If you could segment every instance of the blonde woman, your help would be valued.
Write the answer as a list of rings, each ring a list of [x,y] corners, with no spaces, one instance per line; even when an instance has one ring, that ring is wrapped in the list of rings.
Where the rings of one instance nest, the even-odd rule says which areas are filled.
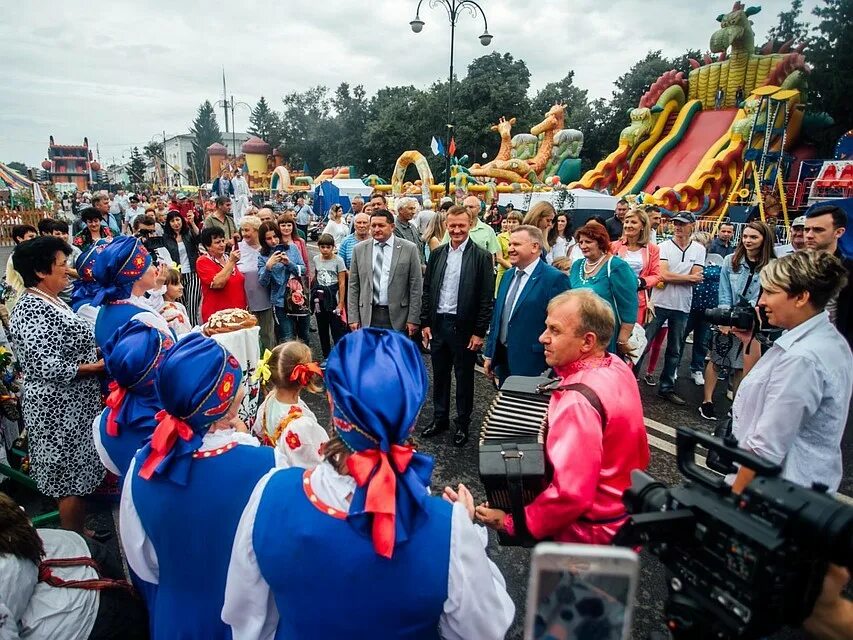
[[[441,245],[446,232],[445,215],[444,211],[439,211],[433,216],[432,220],[428,223],[425,231],[422,237],[425,257],[428,262],[431,252]]]
[[[621,239],[611,242],[611,249],[613,253],[628,263],[637,278],[638,306],[638,319],[643,325],[648,321],[647,316],[650,291],[661,281],[660,266],[660,252],[658,246],[650,242],[650,221],[648,215],[640,209],[630,209],[623,219],[623,231]]]
[[[524,217],[523,224],[535,226],[541,230],[545,239],[543,243],[542,252],[542,259],[545,259],[550,249],[547,239],[551,228],[556,217],[556,211],[551,203],[544,201],[536,202]]]

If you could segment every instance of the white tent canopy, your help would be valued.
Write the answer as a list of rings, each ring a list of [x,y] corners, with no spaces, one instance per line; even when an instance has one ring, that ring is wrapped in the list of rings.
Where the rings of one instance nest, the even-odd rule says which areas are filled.
[[[328,181],[338,189],[341,196],[345,196],[351,199],[357,195],[364,197],[369,197],[373,191],[373,188],[364,184],[360,179],[333,179]]]
[[[516,210],[527,211],[535,203],[544,200],[549,202],[557,209],[562,211],[581,210],[599,210],[612,212],[619,198],[605,193],[582,189],[573,189],[564,191],[560,190],[556,191],[520,193],[499,193],[498,204],[503,207],[511,203]]]

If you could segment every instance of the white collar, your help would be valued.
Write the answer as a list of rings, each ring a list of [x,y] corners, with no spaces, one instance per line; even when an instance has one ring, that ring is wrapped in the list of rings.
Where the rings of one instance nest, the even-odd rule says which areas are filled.
[[[523,269],[519,269],[516,267],[517,271],[523,272],[528,277],[532,276],[533,273],[537,267],[541,259],[537,256],[533,262]]]
[[[313,470],[310,477],[311,488],[320,500],[329,506],[341,511],[348,512],[350,507],[350,499],[356,488],[356,482],[351,476],[339,474],[330,463],[324,461]]]
[[[392,233],[388,240],[385,241],[386,246],[387,246],[393,249],[394,239],[394,234]],[[380,241],[373,239],[374,247],[376,247],[380,245]]]
[[[790,349],[795,343],[804,338],[810,333],[832,325],[831,324],[828,312],[824,311],[797,326],[792,329],[786,331],[775,341],[775,345],[786,351]]]
[[[450,252],[462,251],[463,253],[470,239],[470,235],[468,238],[467,236],[464,242],[460,244],[458,248],[454,249],[451,242],[448,242],[448,247]]]
[[[260,446],[258,440],[249,433],[235,431],[234,429],[224,429],[211,432],[207,432],[203,437],[203,441],[198,450],[201,451],[215,450],[227,445],[232,442],[245,445],[254,446]]]

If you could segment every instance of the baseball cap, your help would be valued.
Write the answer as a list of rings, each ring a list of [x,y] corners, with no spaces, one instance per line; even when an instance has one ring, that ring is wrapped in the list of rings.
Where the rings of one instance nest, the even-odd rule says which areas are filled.
[[[689,212],[678,212],[672,216],[671,220],[675,222],[680,222],[688,224],[692,224],[696,222],[695,216]]]
[[[806,218],[805,216],[798,216],[793,221],[792,220],[791,227],[804,227]]]

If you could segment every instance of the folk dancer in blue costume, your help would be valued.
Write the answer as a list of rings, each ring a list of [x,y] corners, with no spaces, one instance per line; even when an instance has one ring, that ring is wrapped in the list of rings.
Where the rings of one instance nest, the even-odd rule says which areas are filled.
[[[138,238],[122,236],[109,243],[96,258],[93,274],[100,287],[90,305],[100,308],[95,325],[95,338],[97,346],[105,353],[106,344],[119,328],[132,319],[136,319],[156,328],[175,338],[166,321],[145,298],[146,291],[157,288],[158,270],[153,266],[150,254]]]
[[[167,353],[158,369],[155,383],[163,409],[157,415],[158,424],[150,441],[135,456],[124,479],[120,515],[120,531],[128,563],[141,580],[158,585],[154,602],[149,604],[152,614],[151,639],[230,640],[230,629],[221,620],[227,570],[232,543],[240,516],[256,483],[275,465],[274,448],[261,447],[236,416],[244,393],[240,363],[217,342],[198,333],[187,336]]]
[[[75,268],[79,277],[73,281],[71,299],[71,308],[77,315],[85,320],[94,328],[99,308],[91,304],[100,286],[94,278],[94,267],[95,261],[100,252],[108,245],[107,240],[97,242],[84,252],[80,253],[75,261]]]
[[[105,365],[111,380],[105,408],[93,423],[93,435],[96,448],[103,465],[116,476],[123,477],[137,452],[154,431],[158,423],[155,417],[161,408],[160,400],[154,381],[160,363],[168,350],[174,346],[174,341],[160,331],[137,320],[131,320],[117,331],[106,347]]]
[[[231,626],[235,640],[265,638],[324,638],[420,640],[475,638],[482,640],[503,638],[514,616],[514,606],[506,591],[504,579],[485,554],[486,531],[472,523],[473,498],[461,484],[458,494],[447,488],[448,501],[427,494],[434,460],[415,451],[409,440],[429,385],[422,359],[414,343],[395,331],[369,328],[345,336],[332,351],[327,363],[326,382],[332,403],[335,434],[324,449],[325,461],[312,471],[294,468],[269,472],[257,485],[242,516],[234,542],[222,617]],[[334,578],[321,567],[334,567]]]

